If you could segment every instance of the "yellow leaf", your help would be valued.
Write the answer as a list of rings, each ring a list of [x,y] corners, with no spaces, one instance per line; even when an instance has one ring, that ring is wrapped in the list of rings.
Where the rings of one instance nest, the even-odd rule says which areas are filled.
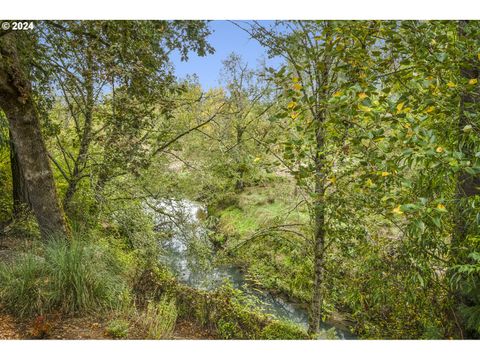
[[[330,179],[331,183],[334,184],[336,183],[336,177],[334,176],[333,175]]]
[[[470,79],[468,83],[471,85],[474,85],[478,83],[478,79],[474,78],[475,79]]]
[[[301,80],[297,77],[293,77],[292,80],[294,83],[297,83]]]
[[[361,100],[362,100],[368,97],[368,95],[366,93],[362,92],[363,93],[359,93],[358,96]]]
[[[441,211],[445,211],[446,213],[446,209],[445,205],[441,204],[438,204],[437,207],[437,209]]]
[[[292,109],[298,104],[294,101],[293,101],[289,103],[288,106],[289,109]]]
[[[455,87],[456,85],[456,84],[450,81],[450,82],[447,83],[447,86],[451,88]]]
[[[400,205],[398,206],[392,210],[393,213],[399,215],[403,214],[404,212],[400,209]]]
[[[404,102],[400,102],[402,103],[397,104],[396,109],[397,109],[397,113],[400,113],[403,108],[404,104]]]
[[[366,112],[370,112],[371,110],[371,108],[367,107],[368,106],[358,105],[358,108],[362,111]]]
[[[478,53],[477,56],[480,61],[480,53]]]
[[[409,123],[405,123],[403,126],[408,129],[411,128],[411,124]]]
[[[261,159],[262,158],[256,157],[254,160],[255,163],[258,163]]]
[[[366,180],[366,185],[369,187],[373,187],[374,185],[373,181],[369,178],[369,179]]]
[[[430,112],[434,111],[435,107],[433,106],[431,106],[427,108],[426,111],[428,113],[432,113]]]
[[[412,137],[414,133],[415,132],[411,129],[408,129],[407,134],[408,137]]]
[[[301,84],[297,83],[296,82],[293,86],[293,89],[297,91],[301,90],[302,86]]]
[[[444,151],[443,147],[440,146],[436,148],[436,152],[438,153],[442,153]]]
[[[388,176],[391,174],[389,172],[383,171],[385,172],[381,172],[381,176],[384,177]]]
[[[293,120],[295,120],[299,115],[299,113],[295,111],[290,114],[292,115],[290,115]]]
[[[342,95],[344,93],[342,91],[338,91],[333,94],[334,97],[338,97]]]

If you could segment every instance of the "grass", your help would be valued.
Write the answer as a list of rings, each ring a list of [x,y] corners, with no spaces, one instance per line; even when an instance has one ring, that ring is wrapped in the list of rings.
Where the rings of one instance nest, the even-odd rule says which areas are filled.
[[[178,313],[174,299],[163,297],[157,302],[152,301],[148,303],[145,313],[143,314],[142,321],[143,325],[146,329],[148,338],[157,340],[170,338],[173,333],[177,319]]]
[[[264,288],[279,292],[300,301],[309,302],[312,285],[311,260],[308,244],[302,239],[284,231],[257,238],[253,241],[248,240],[258,231],[276,224],[297,223],[309,224],[309,216],[306,206],[300,206],[293,210],[297,204],[292,195],[294,185],[287,179],[279,178],[265,185],[246,188],[244,192],[237,195],[236,205],[218,211],[217,215],[220,219],[218,231],[223,235],[225,249],[238,249],[233,253],[229,253],[235,262],[245,267],[247,276]],[[243,245],[237,248],[238,243]],[[304,230],[299,228],[299,233]]]
[[[123,319],[113,319],[108,325],[106,329],[106,333],[115,339],[120,339],[127,338],[129,334],[129,330],[130,326],[129,322]]]
[[[128,287],[120,270],[112,265],[113,261],[107,249],[86,241],[74,239],[70,242],[63,240],[53,239],[30,253],[20,255],[12,262],[5,264],[0,264],[0,305],[10,313],[21,318],[55,312],[72,315],[83,313],[91,313],[115,308],[129,301]]]
[[[243,193],[239,194],[237,204],[220,211],[222,232],[231,235],[237,235],[241,237],[248,236],[260,228],[274,219],[284,217],[291,209],[295,207],[295,203],[292,199],[291,194],[293,188],[287,180],[279,181],[269,183],[268,186],[257,186],[246,189]],[[304,207],[299,207],[297,210],[292,212],[285,221],[294,222],[308,222],[308,213]]]

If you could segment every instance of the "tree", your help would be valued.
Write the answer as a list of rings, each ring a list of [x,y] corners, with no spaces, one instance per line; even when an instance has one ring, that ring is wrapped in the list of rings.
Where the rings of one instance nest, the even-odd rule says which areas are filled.
[[[258,80],[258,75],[252,70],[248,68],[248,64],[244,63],[242,59],[239,55],[232,53],[223,62],[222,74],[225,90],[227,90],[227,100],[229,116],[224,119],[224,128],[220,131],[224,133],[221,143],[225,148],[225,152],[231,154],[236,171],[233,177],[235,178],[235,189],[240,192],[245,188],[245,178],[248,172],[252,167],[252,160],[248,153],[248,140],[252,141],[252,137],[247,134],[249,127],[258,127],[260,117],[267,112],[271,105],[264,102],[268,94],[268,88]]]
[[[254,22],[246,29],[252,36],[269,49],[271,56],[283,56],[289,65],[277,71],[270,70],[283,90],[283,96],[288,102],[278,115],[276,119],[287,119],[283,125],[288,133],[284,146],[283,163],[297,180],[299,185],[304,191],[311,213],[311,230],[314,265],[314,280],[309,322],[309,333],[318,333],[323,315],[326,249],[336,240],[332,232],[329,240],[328,230],[333,228],[334,221],[332,217],[328,218],[330,197],[329,192],[335,185],[336,180],[335,155],[341,154],[340,149],[345,149],[349,125],[345,120],[351,113],[343,118],[340,114],[334,114],[333,108],[342,108],[331,102],[338,94],[352,86],[352,82],[358,78],[356,71],[348,67],[349,59],[346,54],[349,48],[358,48],[367,46],[362,42],[362,36],[371,30],[362,22],[350,27],[347,23],[324,21],[295,21],[291,22],[277,22],[273,28],[267,28],[258,22]],[[366,41],[369,45],[374,39],[366,37]],[[359,32],[355,37],[355,31]]]
[[[94,177],[96,194],[101,193],[105,184],[119,166],[122,174],[127,167],[145,166],[148,157],[144,147],[153,146],[152,135],[144,133],[156,131],[154,127],[160,117],[171,111],[174,105],[169,97],[181,90],[175,82],[169,62],[169,54],[177,49],[185,61],[190,50],[201,56],[214,52],[205,39],[210,33],[204,21],[46,21],[37,27],[46,55],[36,65],[51,76],[50,83],[56,86],[64,101],[74,125],[73,132],[57,132],[55,138],[61,157],[52,159],[68,184],[63,202],[67,211],[82,179]],[[104,146],[103,160],[91,157],[92,147],[97,152]]]
[[[19,156],[15,149],[15,145],[10,131],[9,133],[10,160],[12,179],[12,187],[13,209],[13,215],[14,217],[19,214],[23,210],[32,208],[32,207],[24,174],[20,164]]]
[[[25,51],[29,50],[21,47],[21,35],[15,32],[4,33],[0,34],[0,106],[8,118],[11,135],[20,166],[24,176],[30,201],[42,234],[44,238],[51,235],[61,235],[66,236],[68,232],[64,214],[59,202],[51,168],[49,162],[46,148],[41,131],[39,120],[32,91],[31,81],[28,75],[28,71],[25,67]]]

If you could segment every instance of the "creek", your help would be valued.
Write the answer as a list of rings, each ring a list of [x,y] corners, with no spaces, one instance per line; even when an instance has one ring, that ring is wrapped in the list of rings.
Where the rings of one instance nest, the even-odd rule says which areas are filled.
[[[162,252],[160,256],[160,262],[169,268],[176,276],[178,280],[194,288],[206,290],[213,290],[226,282],[230,282],[233,287],[240,290],[252,300],[265,313],[275,318],[293,323],[305,329],[308,327],[308,314],[304,307],[263,290],[257,289],[248,282],[240,268],[234,264],[218,265],[211,261],[214,252],[208,240],[208,231],[200,219],[207,212],[201,204],[185,200],[164,200],[154,202],[155,211],[148,210],[154,215],[156,230],[169,235],[161,239]],[[346,330],[334,325],[323,323],[322,330],[328,330],[334,327],[338,338],[345,339],[353,339],[352,335]]]

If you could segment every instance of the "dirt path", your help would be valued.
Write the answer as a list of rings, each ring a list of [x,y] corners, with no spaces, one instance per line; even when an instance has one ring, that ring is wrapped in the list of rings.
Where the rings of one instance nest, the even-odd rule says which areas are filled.
[[[18,321],[11,316],[4,314],[0,314],[0,339],[92,339],[107,339],[109,338],[105,332],[105,324],[96,320],[97,319],[87,317],[83,318],[76,318],[60,319],[50,318],[44,319],[39,317],[31,321]]]
[[[95,340],[112,339],[105,330],[108,323],[108,319],[98,319],[93,317],[67,318],[63,319],[52,317],[46,319],[38,318],[32,321],[19,321],[7,314],[0,314],[0,340],[31,339],[57,339],[80,340],[97,339]],[[171,339],[216,339],[211,333],[199,327],[195,324],[182,320],[177,322],[174,334]],[[127,339],[143,339],[142,333],[132,328]]]

